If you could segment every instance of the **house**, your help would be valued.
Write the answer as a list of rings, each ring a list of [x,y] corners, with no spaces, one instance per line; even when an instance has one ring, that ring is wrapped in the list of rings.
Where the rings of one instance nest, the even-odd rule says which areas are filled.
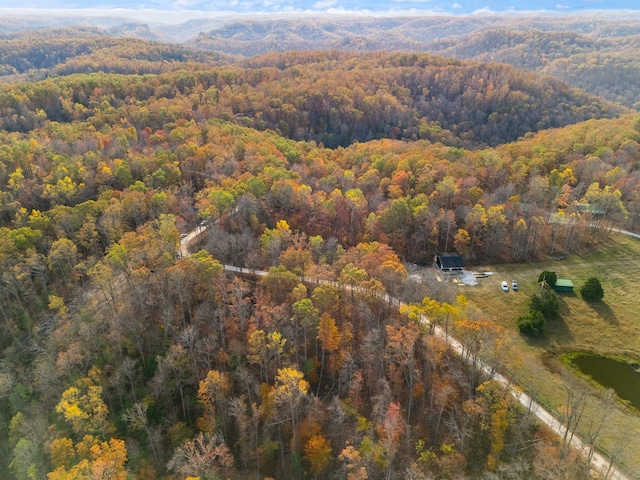
[[[456,274],[462,272],[464,269],[464,263],[461,256],[456,253],[437,253],[434,258],[436,267],[440,270],[445,273],[454,273]]]
[[[601,206],[593,205],[586,203],[580,203],[576,205],[576,210],[581,214],[590,214],[595,217],[605,217],[605,211]]]
[[[557,280],[553,288],[556,292],[560,293],[561,292],[572,292],[573,290],[573,284],[571,280],[567,279],[557,279]]]

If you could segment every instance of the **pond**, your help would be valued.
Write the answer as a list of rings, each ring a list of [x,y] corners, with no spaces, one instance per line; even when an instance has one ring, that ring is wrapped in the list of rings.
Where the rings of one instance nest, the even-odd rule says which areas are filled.
[[[571,359],[571,363],[577,367],[583,373],[590,376],[593,380],[606,388],[612,388],[621,399],[626,400],[636,409],[640,411],[640,366],[637,364],[632,364],[600,356],[585,354],[580,354]]]

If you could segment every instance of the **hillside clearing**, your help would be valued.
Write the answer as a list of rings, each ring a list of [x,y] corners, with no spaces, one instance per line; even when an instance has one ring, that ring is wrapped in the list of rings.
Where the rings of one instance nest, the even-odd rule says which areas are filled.
[[[513,368],[516,382],[535,394],[539,401],[553,411],[560,412],[566,401],[565,379],[569,378],[589,390],[588,418],[582,421],[583,428],[600,413],[600,398],[603,392],[570,374],[568,370],[561,362],[561,355],[571,351],[585,351],[605,355],[616,355],[640,359],[640,321],[637,309],[637,293],[640,283],[638,272],[640,265],[640,240],[613,234],[607,244],[588,254],[581,256],[571,255],[561,261],[548,261],[536,263],[492,265],[476,268],[481,271],[494,271],[494,275],[481,279],[478,286],[464,287],[464,294],[490,318],[512,335],[514,348],[520,361]],[[574,293],[561,295],[560,317],[548,321],[545,335],[541,339],[531,340],[518,335],[515,323],[516,318],[526,312],[529,299],[539,288],[536,278],[544,270],[556,271],[558,277],[571,279],[576,287]],[[609,414],[599,445],[606,453],[620,446],[620,439],[640,438],[640,414],[624,406],[618,404]],[[591,276],[599,277],[605,292],[604,300],[597,304],[588,304],[579,295],[579,287]],[[630,441],[624,450],[622,463],[627,471],[640,471],[640,446]],[[500,286],[501,281],[518,280],[519,292],[502,293]]]

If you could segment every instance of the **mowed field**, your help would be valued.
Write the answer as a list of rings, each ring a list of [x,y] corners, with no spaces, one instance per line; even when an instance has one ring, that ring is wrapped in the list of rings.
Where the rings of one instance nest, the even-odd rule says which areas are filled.
[[[599,421],[606,408],[607,414],[605,425],[597,444],[605,453],[619,450],[624,446],[621,458],[624,470],[634,478],[640,477],[640,413],[617,402],[610,407],[603,406],[602,398],[605,392],[573,374],[561,361],[562,354],[574,351],[586,351],[606,355],[615,355],[640,360],[640,240],[613,233],[606,243],[595,248],[593,252],[585,255],[570,255],[560,261],[551,260],[537,263],[473,266],[473,271],[492,271],[494,275],[480,279],[477,286],[452,286],[477,306],[485,316],[504,328],[512,343],[513,362],[511,368],[515,383],[521,385],[549,409],[561,415],[567,400],[567,383],[585,389],[590,396],[580,429],[583,435],[587,433],[590,422]],[[558,277],[572,280],[575,292],[561,294],[560,316],[547,322],[545,335],[539,339],[531,340],[519,335],[516,325],[517,316],[527,313],[530,296],[539,291],[538,276],[544,270],[555,271]],[[591,276],[599,277],[605,293],[603,301],[597,304],[586,303],[580,296],[579,287]],[[499,286],[503,280],[509,283],[509,292],[503,292]],[[515,292],[511,289],[511,279],[518,281],[519,291]]]

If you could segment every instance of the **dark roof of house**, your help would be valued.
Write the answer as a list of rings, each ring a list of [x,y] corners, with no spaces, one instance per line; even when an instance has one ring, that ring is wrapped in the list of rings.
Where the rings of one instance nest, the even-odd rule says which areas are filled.
[[[462,258],[459,254],[455,253],[440,253],[435,255],[438,257],[443,268],[464,268],[464,263]]]

